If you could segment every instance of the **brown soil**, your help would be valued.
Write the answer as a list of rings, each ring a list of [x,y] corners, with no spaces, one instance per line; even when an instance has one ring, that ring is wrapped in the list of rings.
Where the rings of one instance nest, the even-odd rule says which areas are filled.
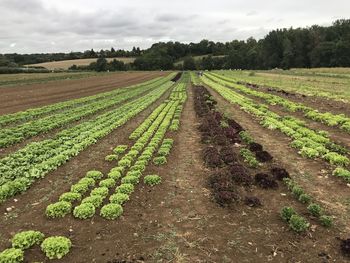
[[[338,232],[338,228],[324,229],[311,219],[312,225],[317,225],[315,232],[311,231],[307,234],[299,235],[292,232],[279,216],[279,211],[283,205],[292,205],[306,217],[305,207],[294,200],[282,185],[276,190],[264,190],[254,186],[250,191],[262,201],[263,206],[259,208],[252,208],[240,203],[229,208],[222,208],[213,202],[207,184],[210,172],[205,166],[202,159],[202,145],[197,127],[199,123],[193,109],[193,95],[190,89],[181,120],[180,131],[169,135],[176,140],[166,165],[159,167],[150,166],[145,173],[151,174],[155,173],[162,176],[163,183],[153,188],[140,184],[125,207],[123,216],[115,221],[107,221],[98,216],[86,221],[79,221],[70,216],[57,220],[47,220],[44,215],[45,207],[52,202],[75,181],[91,169],[99,169],[105,173],[112,165],[103,161],[103,156],[109,153],[114,146],[128,141],[127,136],[146,116],[155,105],[80,154],[33,186],[30,190],[17,198],[18,202],[10,201],[0,206],[1,210],[14,204],[15,208],[11,213],[0,217],[0,223],[3,229],[0,241],[0,250],[9,246],[8,239],[17,231],[31,229],[41,230],[48,235],[64,235],[70,237],[74,245],[70,252],[61,262],[81,263],[86,262],[239,262],[347,262],[340,254],[339,242],[336,238]],[[220,109],[227,112],[256,138],[274,157],[274,162],[282,164],[295,176],[294,172],[299,169],[298,165],[308,166],[311,162],[304,162],[287,147],[284,139],[276,134],[258,128],[251,118],[225,101],[214,93]],[[318,195],[312,193],[315,197],[329,200],[334,196],[346,195],[345,187],[332,180],[319,179],[315,176],[308,186],[316,181],[317,185],[312,186],[313,191],[319,188]],[[36,246],[25,253],[26,260],[48,262]],[[312,172],[320,168],[316,162],[304,170]],[[270,166],[265,166],[258,172],[265,172]]]
[[[89,77],[81,79],[53,81],[46,83],[25,85],[24,86],[1,87],[0,110],[0,114],[6,114],[54,103],[96,94],[102,92],[110,91],[116,88],[129,86],[135,84],[168,74],[167,72],[126,72],[122,73],[113,73],[106,75]]]

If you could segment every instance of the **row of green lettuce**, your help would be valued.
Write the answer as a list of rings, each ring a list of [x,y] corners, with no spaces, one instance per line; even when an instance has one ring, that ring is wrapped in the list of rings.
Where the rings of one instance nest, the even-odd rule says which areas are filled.
[[[291,146],[299,150],[298,153],[304,157],[315,159],[316,158],[320,158],[337,167],[333,170],[333,174],[342,178],[349,182],[350,180],[350,171],[346,168],[350,162],[348,157],[346,156],[347,150],[331,141],[325,132],[321,131],[315,131],[306,127],[303,122],[298,119],[288,116],[283,117],[269,110],[267,106],[263,104],[259,104],[248,98],[212,80],[206,76],[200,79],[231,103],[239,105],[241,109],[259,119],[262,126],[268,129],[280,131],[292,139]]]
[[[118,218],[123,212],[123,204],[129,200],[132,193],[144,174],[147,167],[153,158],[154,165],[160,165],[167,162],[166,156],[169,154],[173,144],[173,140],[165,137],[167,131],[176,131],[186,97],[186,89],[188,78],[187,73],[174,88],[168,100],[161,104],[130,134],[129,139],[135,142],[130,147],[127,145],[119,145],[115,147],[112,154],[107,156],[106,160],[112,161],[115,165],[105,177],[101,171],[90,171],[82,178],[77,182],[71,186],[69,191],[61,194],[58,201],[47,206],[46,211],[46,215],[50,218],[58,218],[63,217],[72,212],[74,217],[80,219],[85,219],[93,217],[97,212],[98,208],[101,217],[112,220]],[[154,185],[160,183],[161,177],[153,175],[144,176],[144,183]]]
[[[54,170],[78,154],[86,148],[124,124],[148,107],[162,96],[169,88],[173,86],[173,82],[169,81],[164,84],[142,96],[127,103],[119,107],[115,108],[88,121],[82,123],[71,128],[66,129],[56,134],[53,138],[37,142],[30,143],[23,148],[1,159],[0,160],[0,201],[3,201],[17,194],[25,191],[38,179],[43,177],[49,172]]]
[[[162,77],[157,78],[138,84],[123,88],[121,88],[107,92],[100,93],[95,95],[85,97],[56,103],[41,107],[29,109],[22,111],[10,114],[0,116],[0,127],[22,121],[30,121],[44,115],[47,115],[56,112],[56,111],[68,109],[72,107],[76,107],[88,103],[111,96],[127,92],[131,89],[136,88],[143,86],[150,85],[161,80],[162,79],[166,80],[170,80],[175,74],[171,74],[166,77],[162,78]]]
[[[268,104],[273,105],[279,105],[288,110],[292,112],[299,111],[304,112],[305,117],[332,127],[336,126],[346,132],[350,133],[350,118],[343,114],[333,114],[329,112],[321,112],[311,107],[306,106],[303,104],[294,102],[276,95],[258,91],[237,83],[238,81],[232,78],[223,76],[219,74],[213,73],[205,73],[206,77],[210,78],[211,80],[221,84],[221,85],[229,87],[237,90],[245,94],[253,96],[265,100]]]
[[[116,94],[109,93],[109,96],[96,100],[92,100],[74,107],[69,107],[59,112],[12,127],[6,128],[0,130],[0,148],[8,146],[19,142],[25,139],[44,133],[48,132],[56,128],[59,128],[65,125],[92,115],[119,105],[124,102],[156,88],[169,81],[166,77],[146,85],[142,85],[131,88],[123,89],[125,92],[115,92]]]

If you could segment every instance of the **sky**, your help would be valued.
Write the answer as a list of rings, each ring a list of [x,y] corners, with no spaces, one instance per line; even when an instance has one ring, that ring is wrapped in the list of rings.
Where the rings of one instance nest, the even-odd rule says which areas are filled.
[[[0,53],[37,53],[83,51],[92,48],[96,50],[113,48],[130,49],[135,46],[148,49],[154,42],[163,41],[198,42],[203,39],[208,39],[214,41],[230,41],[234,39],[244,40],[252,36],[258,39],[264,37],[271,29],[310,26],[315,24],[329,26],[335,19],[349,18],[350,0],[274,0],[215,0],[123,0],[0,0]]]

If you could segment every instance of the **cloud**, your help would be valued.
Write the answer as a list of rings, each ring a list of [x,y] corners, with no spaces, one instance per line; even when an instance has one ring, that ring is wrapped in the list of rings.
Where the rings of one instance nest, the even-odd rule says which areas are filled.
[[[253,16],[258,14],[258,12],[256,11],[250,11],[245,15],[248,16]]]
[[[93,48],[98,50],[112,47],[130,49],[134,46],[145,48],[149,47],[153,42],[173,40],[185,42],[195,42],[205,38],[215,41],[229,41],[235,39],[246,39],[251,36],[258,38],[263,37],[269,30],[282,27],[290,27],[309,26],[315,24],[324,24],[329,25],[335,18],[346,18],[350,5],[350,1],[334,0],[331,5],[325,0],[265,1],[253,0],[249,1],[229,0],[212,1],[208,0],[182,0],[174,1],[152,0],[145,1],[139,0],[120,1],[106,0],[93,1],[75,0],[46,1],[42,0],[1,0],[0,17],[0,53],[9,53],[58,52],[81,51]]]

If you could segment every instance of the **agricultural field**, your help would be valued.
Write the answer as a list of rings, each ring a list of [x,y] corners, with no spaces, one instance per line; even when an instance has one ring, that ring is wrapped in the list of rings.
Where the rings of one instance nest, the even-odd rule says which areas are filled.
[[[93,62],[96,62],[97,58],[88,58],[84,59],[78,59],[70,60],[56,61],[48,62],[33,64],[25,65],[28,66],[34,66],[43,67],[50,70],[59,70],[57,69],[66,70],[73,65],[82,66],[86,66]],[[119,57],[121,58],[115,57],[117,58],[106,58],[108,62],[112,61],[115,59],[119,61],[121,61],[125,63],[131,63],[136,59],[132,57]]]
[[[31,79],[14,85],[0,87],[0,192],[0,262],[168,262],[347,262],[350,258],[350,115],[348,73],[347,69],[331,70],[324,69],[310,70],[294,69],[288,72],[270,71],[206,71],[201,74],[194,72],[134,72],[88,75],[68,80],[59,79],[33,84]]]
[[[33,73],[11,74],[1,74],[0,83],[0,87],[3,86],[25,85],[29,84],[46,82],[51,81],[69,79],[83,78],[88,76],[92,76],[96,75],[96,73],[90,72],[68,72],[58,72],[56,73]]]
[[[350,103],[350,91],[349,87],[350,83],[350,78],[349,71],[342,69],[344,70],[319,69],[319,72],[315,69],[293,69],[295,70],[284,71],[280,70],[266,71],[221,71],[224,75],[232,77],[241,82],[255,84],[269,88],[269,89],[282,90],[307,96],[313,96],[334,99],[340,102]]]

